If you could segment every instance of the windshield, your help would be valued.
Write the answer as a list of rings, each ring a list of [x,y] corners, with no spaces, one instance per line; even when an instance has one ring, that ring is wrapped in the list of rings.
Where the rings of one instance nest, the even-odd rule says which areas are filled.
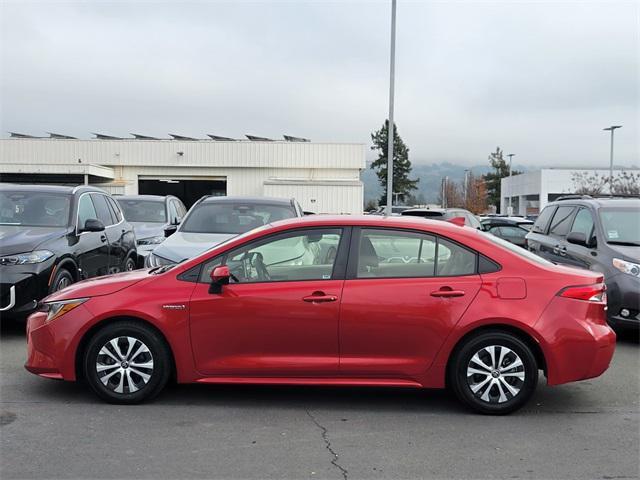
[[[132,199],[120,199],[116,198],[124,213],[125,220],[132,222],[159,223],[166,223],[166,215],[165,202],[163,201],[142,200]]]
[[[606,242],[614,244],[630,244],[640,246],[640,211],[636,208],[631,207],[629,208],[603,208],[599,209],[599,215]]]
[[[71,197],[67,195],[43,192],[2,191],[0,195],[0,225],[10,225],[44,227],[64,227],[68,225],[71,201]]]
[[[193,208],[187,216],[179,230],[184,233],[215,233],[236,234],[243,233],[266,224],[296,216],[292,207],[281,205],[247,204],[220,202],[212,202],[210,203],[201,203]]]
[[[527,250],[512,243],[502,239],[489,233],[480,231],[478,229],[478,234],[482,235],[487,239],[496,244],[507,249],[516,254],[528,260],[533,261],[539,264],[546,265],[553,265],[553,263]]]

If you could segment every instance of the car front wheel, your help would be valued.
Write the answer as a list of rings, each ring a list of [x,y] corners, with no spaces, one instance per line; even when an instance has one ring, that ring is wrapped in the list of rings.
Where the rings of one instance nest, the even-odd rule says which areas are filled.
[[[535,390],[538,379],[538,369],[535,358],[529,347],[517,337],[508,333],[495,331],[483,333],[468,340],[455,354],[450,375],[450,383],[457,397],[464,403],[480,413],[487,414],[507,414],[521,408],[528,400]]]
[[[86,348],[83,362],[85,378],[94,392],[104,400],[111,403],[132,404],[153,398],[165,387],[169,377],[171,364],[168,348],[163,338],[153,329],[143,324],[130,321],[120,321],[108,325],[97,332],[91,339]]]

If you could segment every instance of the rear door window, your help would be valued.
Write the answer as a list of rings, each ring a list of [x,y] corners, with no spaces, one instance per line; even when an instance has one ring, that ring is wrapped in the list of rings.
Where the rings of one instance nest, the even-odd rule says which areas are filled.
[[[558,237],[565,237],[569,232],[575,210],[575,207],[571,206],[561,206],[557,208],[549,229],[549,234]]]
[[[533,231],[539,233],[546,233],[547,228],[550,220],[554,213],[557,206],[552,206],[548,206],[543,209],[536,221],[533,227]]]

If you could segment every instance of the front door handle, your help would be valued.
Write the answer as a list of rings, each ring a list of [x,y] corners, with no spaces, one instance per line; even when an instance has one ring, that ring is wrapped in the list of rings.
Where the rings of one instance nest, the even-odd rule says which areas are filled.
[[[306,296],[302,298],[303,301],[312,303],[316,303],[333,302],[337,301],[338,297],[334,295],[327,295],[322,292],[314,292],[312,295]]]
[[[102,242],[106,242],[107,241],[107,237],[105,235],[101,235],[100,239]]]
[[[430,296],[435,297],[460,297],[465,295],[465,292],[461,290],[454,290],[449,287],[444,287],[440,289],[432,292],[431,292]]]

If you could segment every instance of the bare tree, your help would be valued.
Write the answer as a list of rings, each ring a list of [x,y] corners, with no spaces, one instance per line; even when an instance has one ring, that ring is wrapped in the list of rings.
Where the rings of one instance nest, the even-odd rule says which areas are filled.
[[[627,171],[623,171],[613,178],[612,186],[611,190],[613,194],[620,195],[640,195],[640,173],[636,174]]]
[[[608,183],[608,177],[604,175],[600,175],[596,172],[588,173],[590,172],[574,172],[572,175],[572,181],[574,185],[574,193],[586,195],[598,195],[607,190],[605,188]]]

